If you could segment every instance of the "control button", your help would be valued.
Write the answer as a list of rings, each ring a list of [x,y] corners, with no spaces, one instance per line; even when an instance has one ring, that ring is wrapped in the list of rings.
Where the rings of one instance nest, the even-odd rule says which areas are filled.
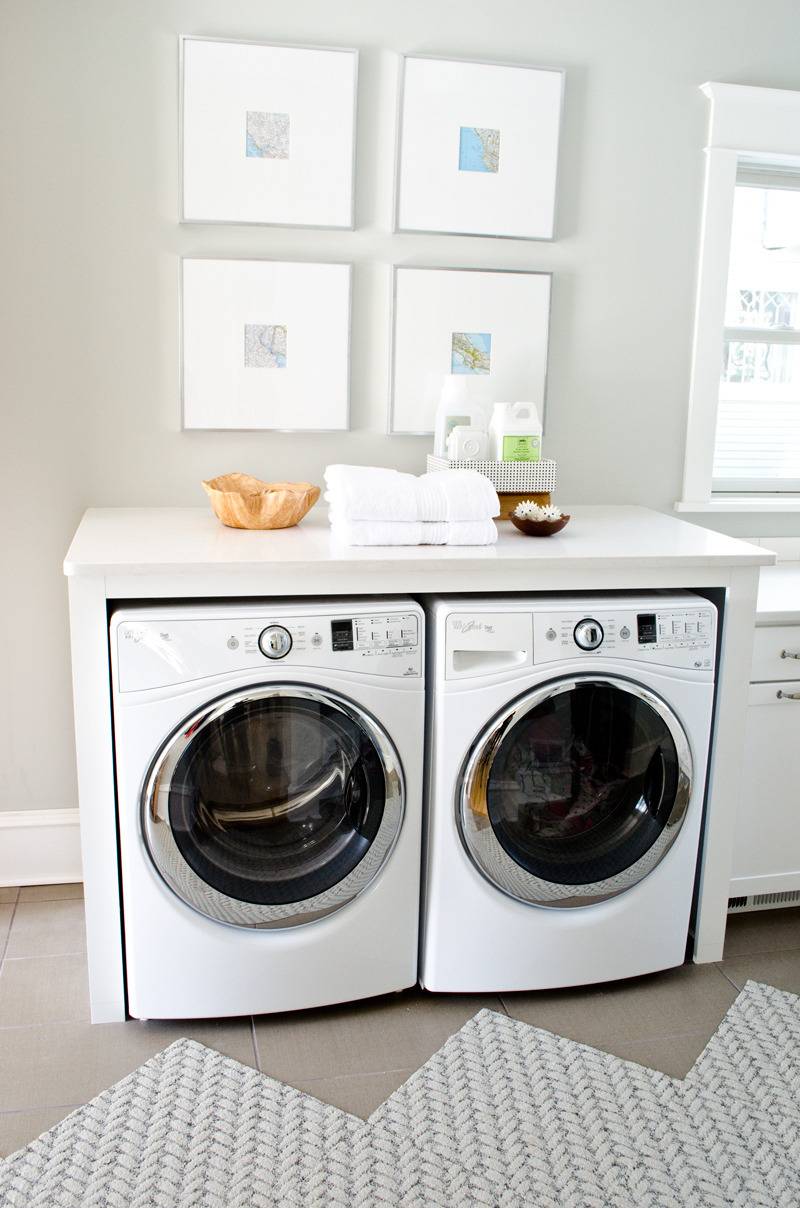
[[[596,649],[601,645],[604,637],[604,632],[600,623],[591,618],[585,618],[577,623],[573,632],[574,641],[580,649],[588,651]]]
[[[546,632],[546,638],[548,641],[552,641],[556,640],[557,636],[556,630],[551,627]]]
[[[314,633],[311,639],[311,643],[313,647],[317,648],[321,647],[323,643],[323,639],[321,634],[317,632],[318,633]]]
[[[619,635],[622,640],[628,640],[631,635],[631,631],[627,625],[623,625],[619,631]]]
[[[263,630],[259,637],[259,646],[263,654],[270,659],[279,659],[285,657],[292,648],[292,637],[288,630],[280,625],[270,625]]]
[[[226,642],[228,649],[233,650],[238,649],[239,645],[239,641],[235,636],[231,635]]]

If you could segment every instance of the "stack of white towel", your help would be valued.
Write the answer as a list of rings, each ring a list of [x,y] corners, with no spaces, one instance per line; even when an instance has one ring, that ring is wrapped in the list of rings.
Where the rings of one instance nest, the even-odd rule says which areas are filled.
[[[472,470],[444,470],[425,474],[419,477],[391,469],[332,464],[325,471],[326,493],[333,536],[348,545],[489,545],[497,540],[497,531],[493,519],[500,511],[497,493],[488,478]]]

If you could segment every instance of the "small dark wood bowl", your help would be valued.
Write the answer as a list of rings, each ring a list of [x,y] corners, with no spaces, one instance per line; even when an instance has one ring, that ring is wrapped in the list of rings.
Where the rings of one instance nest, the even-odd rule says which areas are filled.
[[[521,518],[513,514],[509,517],[515,527],[526,536],[547,537],[559,532],[564,528],[571,518],[569,514],[564,514],[557,520],[547,520],[537,521]]]

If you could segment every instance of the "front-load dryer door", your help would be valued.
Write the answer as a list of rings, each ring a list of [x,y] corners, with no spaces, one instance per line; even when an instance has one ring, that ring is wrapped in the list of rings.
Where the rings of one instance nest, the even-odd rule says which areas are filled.
[[[588,905],[618,895],[639,882],[661,861],[680,831],[692,791],[691,749],[679,721],[663,700],[630,680],[600,675],[553,681],[521,697],[495,718],[474,744],[462,770],[456,804],[460,834],[473,863],[492,884],[518,900],[542,906],[567,907]]]
[[[363,709],[334,693],[289,684],[257,687],[222,698],[185,720],[164,745],[147,776],[142,799],[142,827],[145,844],[159,874],[178,896],[206,916],[228,924],[250,927],[289,927],[327,915],[348,903],[371,883],[388,857],[401,827],[404,793],[399,758],[389,738]]]

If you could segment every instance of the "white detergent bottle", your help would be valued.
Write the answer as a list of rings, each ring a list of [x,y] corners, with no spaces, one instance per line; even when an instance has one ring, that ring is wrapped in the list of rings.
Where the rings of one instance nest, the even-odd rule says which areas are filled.
[[[434,454],[440,457],[448,457],[447,441],[453,429],[458,426],[467,426],[485,430],[485,418],[483,409],[469,400],[465,382],[452,375],[445,375],[435,419]]]
[[[541,448],[542,426],[535,404],[529,402],[495,403],[489,429],[491,454],[496,461],[533,462],[541,459]]]

